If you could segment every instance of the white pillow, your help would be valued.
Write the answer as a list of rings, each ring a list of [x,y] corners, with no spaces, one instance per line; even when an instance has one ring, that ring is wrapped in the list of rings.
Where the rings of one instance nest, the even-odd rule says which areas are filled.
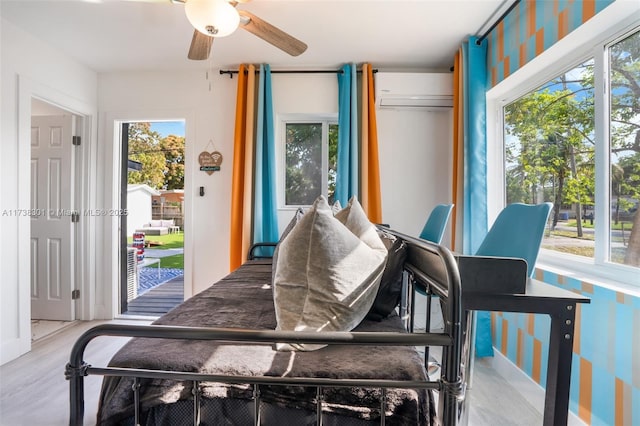
[[[279,258],[279,248],[281,243],[288,235],[301,219],[304,215],[304,211],[302,208],[298,208],[290,221],[283,231],[274,249],[272,257],[272,282],[275,282],[275,272],[278,256]]]
[[[387,251],[386,247],[382,241],[376,228],[368,219],[362,207],[355,196],[352,196],[346,207],[335,213],[335,218],[345,225],[352,232],[368,245],[373,248],[378,248],[376,249]]]
[[[350,331],[364,319],[374,301],[385,264],[387,251],[356,199],[345,214],[347,227],[333,216],[332,210],[325,198],[321,196],[279,244],[279,252],[274,268],[274,300],[277,322],[277,330],[300,331]],[[279,350],[317,350],[326,345],[280,344],[275,346]]]
[[[163,226],[162,224],[162,220],[151,220],[150,222],[150,226],[153,227],[159,227]]]
[[[294,214],[294,215],[288,224],[283,231],[278,241],[282,241],[291,231],[304,215],[304,211],[302,208],[298,208]]]
[[[342,208],[341,204],[339,200],[335,200],[335,201],[332,206],[332,210],[334,214],[334,215],[341,210],[342,210]]]

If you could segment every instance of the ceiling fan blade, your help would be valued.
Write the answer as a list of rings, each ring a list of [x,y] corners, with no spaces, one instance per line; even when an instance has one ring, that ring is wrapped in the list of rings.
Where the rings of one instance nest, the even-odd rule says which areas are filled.
[[[84,0],[82,1],[98,3],[107,2],[122,2],[122,1],[126,2],[149,3],[164,3],[183,4],[187,1],[185,0]]]
[[[194,32],[188,54],[188,58],[192,60],[205,60],[209,57],[213,41],[213,37],[208,36],[194,29]]]
[[[304,52],[307,48],[306,44],[276,27],[248,12],[243,10],[238,10],[241,17],[240,26],[246,30],[293,56],[297,56]]]
[[[93,3],[99,4],[104,3],[130,2],[133,3],[165,3],[184,4],[187,0],[76,0],[80,2]],[[246,0],[244,1],[250,1]]]

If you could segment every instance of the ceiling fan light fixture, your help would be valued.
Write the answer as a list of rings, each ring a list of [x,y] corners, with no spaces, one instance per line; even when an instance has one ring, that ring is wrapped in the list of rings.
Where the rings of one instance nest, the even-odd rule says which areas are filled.
[[[185,12],[188,19],[195,29],[206,35],[216,37],[224,37],[234,32],[239,25],[240,19],[239,15],[236,9],[225,0],[188,0],[185,4]]]

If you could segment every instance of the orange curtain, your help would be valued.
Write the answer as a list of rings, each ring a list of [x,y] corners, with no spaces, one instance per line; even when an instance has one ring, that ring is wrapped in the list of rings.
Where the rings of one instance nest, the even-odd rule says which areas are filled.
[[[234,136],[234,150],[232,180],[230,239],[230,271],[234,270],[242,264],[246,257],[251,242],[253,177],[252,176],[253,164],[255,92],[255,66],[243,64],[239,67],[236,106],[236,114]]]
[[[454,59],[453,86],[453,166],[452,193],[452,198],[454,205],[452,213],[451,238],[451,249],[455,251],[458,243],[461,248],[462,245],[459,239],[463,236],[457,232],[460,229],[458,225],[463,223],[464,201],[464,193],[463,189],[464,175],[464,161],[463,157],[464,151],[464,133],[463,129],[464,121],[464,107],[463,78],[461,58],[462,52],[460,48]]]
[[[370,64],[367,63],[362,65],[362,80],[361,125],[361,192],[360,201],[370,221],[374,223],[382,223],[381,193],[380,188],[379,161],[377,125],[375,108],[374,87],[373,70]]]

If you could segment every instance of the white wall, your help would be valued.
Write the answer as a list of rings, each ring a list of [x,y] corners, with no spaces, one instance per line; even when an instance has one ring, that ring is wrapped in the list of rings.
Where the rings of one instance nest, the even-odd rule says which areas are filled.
[[[0,231],[2,242],[0,249],[0,274],[2,281],[0,288],[0,365],[30,350],[30,255],[29,250],[30,222],[28,217],[15,215],[9,212],[26,211],[30,206],[30,122],[32,97],[38,97],[85,117],[86,145],[82,148],[80,156],[84,164],[89,164],[92,157],[91,147],[95,140],[94,135],[97,98],[97,74],[73,61],[2,19],[0,28],[1,78],[0,168],[1,172],[0,193]],[[83,282],[85,294],[89,294],[89,284],[95,284],[92,267],[94,252],[88,249],[83,251],[84,260],[80,278]],[[92,199],[83,182],[80,196],[83,207],[92,206]],[[77,307],[76,312],[80,318],[91,315],[88,303]],[[84,236],[92,233],[90,227],[96,223],[91,220],[82,225],[79,235]],[[89,181],[86,168],[81,168],[85,178]]]
[[[437,203],[451,203],[452,143],[452,111],[449,109],[438,111],[423,109],[379,109],[377,113],[378,127],[383,220],[395,229],[409,235],[417,236],[421,231],[430,212]],[[444,235],[443,244],[448,245],[448,234]]]

